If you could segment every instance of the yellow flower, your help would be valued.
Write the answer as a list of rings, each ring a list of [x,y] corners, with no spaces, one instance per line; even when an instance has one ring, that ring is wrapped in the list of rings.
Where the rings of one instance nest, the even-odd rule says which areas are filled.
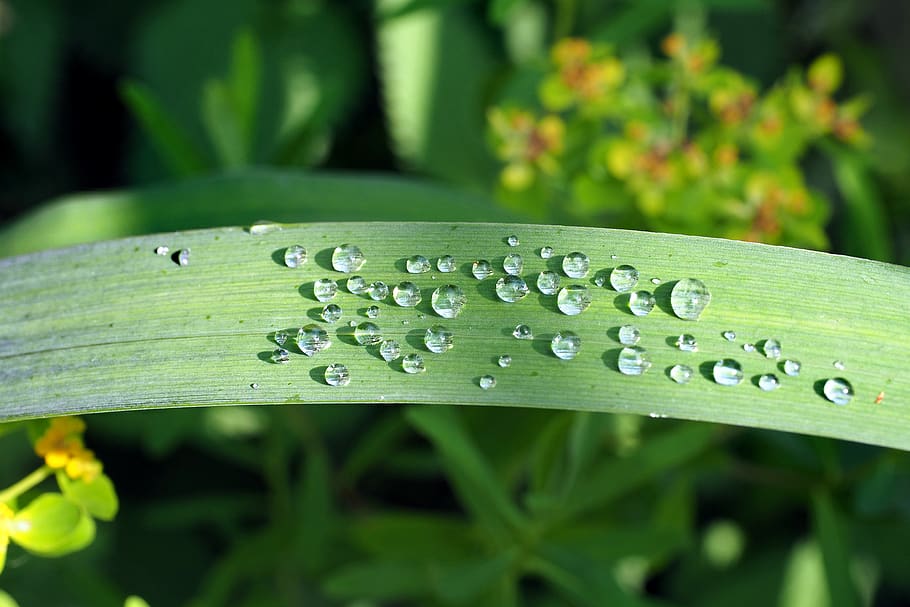
[[[82,479],[90,483],[101,471],[101,464],[95,458],[93,452],[85,448],[81,436],[85,429],[85,423],[78,417],[59,417],[51,420],[50,425],[43,435],[37,440],[34,447],[37,455],[43,457],[46,465],[55,470],[64,470],[71,479]]]

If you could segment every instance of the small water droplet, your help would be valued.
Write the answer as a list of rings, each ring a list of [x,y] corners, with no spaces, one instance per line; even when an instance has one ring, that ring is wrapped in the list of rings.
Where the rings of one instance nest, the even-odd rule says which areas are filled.
[[[415,283],[406,281],[398,284],[393,290],[393,298],[396,303],[403,307],[414,307],[422,301],[422,296],[419,288]]]
[[[338,321],[341,317],[343,312],[341,307],[335,304],[328,304],[322,309],[321,316],[323,320],[329,323],[333,323]]]
[[[639,346],[629,346],[622,349],[619,354],[617,363],[619,371],[625,375],[637,376],[643,374],[650,368],[652,364],[648,355],[645,349]]]
[[[610,283],[614,290],[621,293],[630,292],[637,285],[639,278],[639,273],[637,269],[630,265],[623,264],[613,269],[610,275]]]
[[[326,369],[324,375],[326,381],[330,386],[341,387],[348,385],[350,381],[350,374],[346,365],[339,363],[332,363]]]
[[[406,319],[404,319],[400,322],[403,326],[407,326],[410,324],[410,320]]]
[[[399,343],[395,340],[389,339],[381,342],[379,350],[380,354],[385,361],[389,362],[395,360],[401,356],[401,348]]]
[[[427,329],[424,338],[424,342],[428,350],[434,353],[440,354],[445,352],[452,348],[454,344],[454,334],[441,325],[434,325]]]
[[[514,303],[520,301],[529,293],[529,289],[526,283],[521,277],[509,275],[498,279],[495,286],[495,290],[498,297],[503,301],[509,303]]]
[[[517,324],[512,333],[516,339],[527,340],[533,339],[533,334],[531,329],[528,325],[524,324]]]
[[[371,305],[366,308],[366,315],[368,318],[375,319],[380,316],[380,307],[375,305]]]
[[[800,375],[801,368],[801,363],[798,361],[790,359],[786,359],[783,364],[783,369],[786,375],[795,377]]]
[[[736,340],[736,333],[731,330],[727,330],[722,333],[722,335],[726,340],[731,342]]]
[[[732,359],[724,359],[716,362],[713,368],[713,376],[716,383],[725,386],[735,386],[742,382],[744,375],[740,364],[736,361]]]
[[[425,257],[421,255],[413,255],[406,260],[406,269],[408,273],[417,274],[424,273],[430,271],[431,267],[430,261]]]
[[[491,264],[487,260],[481,259],[473,262],[472,267],[472,273],[475,278],[479,280],[482,280],[490,276],[493,272]]]
[[[549,246],[544,246],[540,248],[539,254],[542,259],[547,259],[551,258],[554,252],[553,248]]]
[[[507,242],[508,246],[513,247],[517,247],[520,243],[520,241],[518,236],[513,234],[507,237]]]
[[[424,320],[426,317],[426,315],[422,313],[418,313],[416,317],[420,320]]]
[[[564,256],[562,263],[562,267],[565,274],[572,278],[581,278],[588,274],[590,262],[588,257],[584,253],[578,252],[572,252]]]
[[[351,277],[346,280],[346,287],[349,292],[356,295],[366,292],[367,288],[367,284],[365,280],[362,276],[357,275]]]
[[[599,270],[595,275],[593,280],[594,284],[598,287],[604,287],[609,281],[609,273],[605,270]]]
[[[696,339],[692,334],[681,334],[676,341],[676,345],[681,351],[692,352],[698,352],[698,347]]]
[[[838,370],[844,370],[845,368],[845,364],[843,361],[839,360],[835,360],[833,363],[833,367]]]
[[[357,272],[364,264],[365,258],[360,248],[354,245],[348,244],[342,244],[334,249],[332,256],[332,266],[337,271],[345,273]]]
[[[457,267],[456,261],[454,257],[450,255],[445,255],[437,258],[437,268],[440,272],[445,273],[450,273],[456,271]]]
[[[558,273],[551,271],[542,271],[539,275],[537,281],[538,290],[545,295],[554,295],[559,290],[560,276]]]
[[[656,285],[660,285],[662,281],[661,280],[660,278],[655,277],[650,279],[651,284]]]
[[[557,297],[557,306],[561,312],[567,315],[578,315],[585,311],[591,304],[591,296],[587,286],[576,284],[561,288]]]
[[[282,229],[282,225],[273,221],[261,220],[253,223],[248,230],[249,234],[254,236],[267,234],[273,232],[279,231]]]
[[[251,383],[250,386],[253,390],[255,390],[259,388],[259,384],[257,383]]]
[[[780,382],[776,375],[772,374],[764,374],[759,377],[758,382],[758,387],[763,391],[772,391],[778,389],[780,386]]]
[[[753,343],[744,343],[742,347],[742,349],[746,352],[751,353],[755,351],[756,349]]]
[[[389,287],[383,281],[373,281],[368,288],[368,293],[371,299],[375,301],[383,301],[389,294]]]
[[[355,340],[361,345],[368,346],[379,344],[382,339],[380,328],[375,324],[371,322],[362,322],[355,328],[354,335]]]
[[[611,254],[611,260],[615,260],[619,257],[615,254]]]
[[[272,362],[281,364],[289,362],[290,358],[289,352],[285,349],[279,348],[274,350],[271,356]]]
[[[503,270],[510,275],[519,275],[523,269],[523,259],[521,255],[517,253],[510,253],[503,259]]]
[[[287,332],[283,331],[284,330],[280,330],[275,332],[274,339],[275,343],[280,346],[283,346],[287,340],[288,336]]]
[[[156,254],[160,256],[166,256],[168,255],[170,251],[169,247],[165,246],[159,246],[155,248],[155,254]]]
[[[458,316],[466,304],[467,299],[463,291],[459,286],[450,284],[439,287],[434,291],[431,298],[431,305],[433,309],[440,317],[452,319]]]
[[[326,331],[318,325],[312,324],[308,324],[299,330],[296,341],[298,346],[302,353],[308,356],[312,356],[330,347],[331,341]]]
[[[619,342],[624,345],[629,346],[637,344],[640,339],[640,332],[638,328],[632,325],[624,325],[619,328],[618,334]]]
[[[854,393],[851,385],[845,378],[831,378],[826,381],[823,388],[824,395],[830,401],[837,405],[847,405],[853,397]]]
[[[511,366],[512,361],[512,357],[508,354],[504,354],[499,357],[497,361],[499,366],[503,368],[507,368]]]
[[[669,373],[672,380],[679,384],[685,384],[689,382],[693,375],[693,369],[687,365],[677,364],[671,368]]]
[[[495,387],[496,383],[496,379],[491,375],[483,375],[479,380],[479,385],[482,389],[487,390]]]
[[[650,313],[654,307],[655,303],[655,299],[651,293],[647,291],[642,290],[631,293],[629,303],[629,308],[632,313],[637,316],[644,316]]]
[[[176,260],[179,266],[185,267],[189,265],[190,259],[190,249],[182,249],[177,253]]]
[[[308,258],[307,250],[302,245],[292,245],[285,250],[284,257],[284,263],[289,268],[297,268],[305,264]]]
[[[405,356],[402,360],[402,367],[405,372],[411,374],[417,374],[425,372],[426,369],[423,358],[420,354],[414,353]]]
[[[335,297],[338,289],[336,281],[328,278],[315,280],[313,289],[315,298],[321,302],[325,302],[329,301]]]
[[[556,356],[563,360],[571,360],[575,358],[580,350],[581,340],[574,332],[568,331],[560,331],[555,334],[551,341],[551,349]]]
[[[348,323],[349,326],[353,328],[354,327],[356,327],[357,323],[357,321],[355,320],[350,320]]]
[[[780,358],[781,354],[781,345],[779,341],[775,339],[766,339],[763,344],[763,351],[766,357],[770,359],[776,359]]]
[[[671,292],[671,306],[675,314],[681,319],[696,321],[710,302],[711,296],[705,284],[700,280],[693,278],[684,278],[675,284]]]

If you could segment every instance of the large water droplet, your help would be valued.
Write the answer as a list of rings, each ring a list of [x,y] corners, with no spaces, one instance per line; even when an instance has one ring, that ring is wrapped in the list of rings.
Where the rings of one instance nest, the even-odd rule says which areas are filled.
[[[375,345],[382,341],[381,330],[377,325],[371,322],[362,322],[355,328],[354,335],[355,339],[360,345],[367,346]]]
[[[308,258],[307,250],[300,245],[292,245],[285,250],[284,257],[284,262],[287,267],[292,268],[297,268],[305,264]]]
[[[497,296],[503,301],[509,303],[514,303],[519,301],[525,297],[528,293],[529,289],[526,283],[521,277],[509,275],[498,279],[495,286]]]
[[[382,301],[389,295],[389,288],[387,284],[382,281],[373,281],[368,288],[368,293],[371,299],[375,301]]]
[[[786,375],[795,377],[800,375],[801,368],[801,363],[798,361],[790,359],[786,359],[783,364],[783,370]]]
[[[513,234],[507,237],[507,244],[511,247],[515,247],[519,245],[520,241],[518,236]]]
[[[177,258],[176,260],[179,266],[184,267],[189,265],[190,259],[190,249],[180,249],[176,256]]]
[[[512,361],[512,357],[508,354],[504,354],[499,357],[497,361],[499,366],[503,368],[507,368],[511,366]]]
[[[426,370],[423,357],[419,354],[413,353],[405,356],[402,360],[402,367],[405,372],[411,374],[416,374],[425,372]]]
[[[549,246],[544,246],[540,249],[539,254],[542,259],[547,259],[551,258],[554,252],[553,248]]]
[[[693,375],[693,369],[687,365],[677,364],[671,368],[669,373],[672,380],[679,384],[685,384],[689,382]]]
[[[322,309],[321,316],[323,320],[329,323],[333,323],[338,321],[341,317],[343,312],[341,307],[335,304],[328,304]]]
[[[450,273],[456,271],[457,267],[456,261],[454,257],[450,255],[445,255],[438,258],[437,263],[437,268],[440,272],[445,273]]]
[[[427,329],[424,338],[424,342],[428,350],[437,354],[446,352],[454,346],[454,334],[441,325],[434,325]]]
[[[482,389],[487,390],[495,387],[496,383],[495,377],[491,375],[483,375],[479,380],[479,385]]]
[[[336,281],[326,278],[315,280],[313,289],[315,298],[321,302],[328,302],[336,296],[338,288]]]
[[[324,375],[327,384],[331,386],[340,387],[348,385],[350,381],[350,374],[346,365],[339,363],[333,363],[326,368]]]
[[[475,278],[479,280],[482,280],[490,276],[494,272],[491,265],[488,260],[481,259],[473,262],[472,267],[472,273]]]
[[[512,333],[516,339],[527,340],[533,339],[533,334],[531,329],[528,325],[524,324],[517,324]]]
[[[619,371],[625,375],[638,376],[644,373],[650,368],[652,364],[648,355],[645,349],[639,346],[630,346],[622,349],[619,354],[617,363]]]
[[[727,330],[722,333],[722,335],[726,340],[731,342],[736,340],[736,333],[731,330]]]
[[[776,359],[780,358],[781,354],[781,345],[779,341],[775,339],[766,339],[763,344],[763,351],[766,357],[770,359]]]
[[[414,307],[421,302],[422,296],[419,288],[415,283],[406,281],[398,284],[393,290],[393,298],[396,303],[403,307]]]
[[[349,273],[358,271],[364,264],[365,258],[360,248],[354,245],[348,244],[342,244],[334,249],[332,256],[332,265],[335,270],[340,272]]]
[[[629,303],[629,308],[632,313],[637,316],[644,316],[650,313],[654,307],[655,303],[655,299],[651,293],[647,291],[642,290],[631,293]]]
[[[560,275],[552,271],[541,271],[537,280],[537,286],[540,292],[545,295],[553,295],[558,291],[560,282]]]
[[[283,364],[289,362],[290,356],[288,350],[281,348],[277,348],[271,355],[271,359],[273,363]]]
[[[431,267],[430,261],[425,257],[421,255],[413,255],[406,260],[406,269],[408,273],[416,274],[423,273],[430,271]]]
[[[444,318],[455,318],[460,314],[466,303],[467,299],[463,291],[458,285],[443,285],[434,291],[431,298],[431,304],[434,311],[440,316]]]
[[[854,393],[851,385],[845,378],[831,378],[826,381],[823,388],[823,392],[827,399],[837,405],[847,405],[853,397]]]
[[[680,319],[696,321],[710,302],[711,296],[705,284],[700,280],[693,278],[684,278],[675,284],[671,292],[671,308]]]
[[[348,278],[346,281],[346,287],[349,292],[356,295],[360,295],[366,291],[368,287],[366,281],[362,276],[357,275]]]
[[[621,293],[629,292],[637,285],[639,278],[639,273],[637,269],[630,265],[623,264],[613,269],[610,275],[610,283],[614,290]]]
[[[771,391],[775,390],[780,387],[780,382],[778,378],[773,374],[764,374],[759,377],[758,382],[758,386],[761,390],[766,391]]]
[[[724,359],[716,362],[713,368],[713,376],[717,384],[725,386],[735,386],[742,382],[744,375],[740,364],[736,361],[732,359]]]
[[[331,341],[326,331],[318,325],[312,324],[308,324],[300,329],[296,340],[298,347],[302,353],[308,356],[312,356],[330,347]]]
[[[385,361],[389,362],[395,360],[401,356],[401,348],[399,343],[395,340],[389,339],[381,342],[379,350],[380,354]]]
[[[681,334],[676,341],[676,345],[681,351],[692,352],[698,352],[698,347],[696,339],[692,334]]]
[[[580,350],[581,340],[574,332],[568,331],[560,331],[555,334],[551,341],[551,349],[558,358],[565,360],[570,360],[575,358]]]
[[[572,278],[581,278],[588,274],[590,262],[588,257],[584,253],[578,252],[572,252],[564,256],[562,263],[562,267],[565,274]]]
[[[523,259],[521,255],[517,253],[510,253],[503,259],[503,270],[510,275],[519,275],[523,269]]]
[[[560,311],[567,315],[578,315],[585,311],[591,304],[591,296],[587,286],[575,284],[560,289],[557,299],[557,305]]]
[[[381,312],[380,307],[375,305],[371,305],[366,308],[366,315],[368,318],[375,319],[379,317]]]
[[[277,345],[282,346],[286,343],[288,336],[287,332],[283,331],[284,330],[280,330],[275,332],[274,336],[274,340]]]
[[[638,328],[632,325],[624,325],[619,328],[618,334],[619,342],[624,345],[630,346],[638,343],[640,339],[640,332]]]

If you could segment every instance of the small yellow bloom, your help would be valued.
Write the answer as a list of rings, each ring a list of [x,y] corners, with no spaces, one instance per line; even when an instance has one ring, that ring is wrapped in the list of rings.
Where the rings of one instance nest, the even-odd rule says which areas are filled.
[[[44,434],[35,442],[35,451],[37,455],[43,457],[46,465],[55,470],[64,470],[69,477],[73,479],[82,478],[87,481],[94,479],[101,471],[101,464],[95,458],[93,452],[85,448],[81,436],[85,429],[85,423],[78,417],[60,417],[52,419],[50,425]]]

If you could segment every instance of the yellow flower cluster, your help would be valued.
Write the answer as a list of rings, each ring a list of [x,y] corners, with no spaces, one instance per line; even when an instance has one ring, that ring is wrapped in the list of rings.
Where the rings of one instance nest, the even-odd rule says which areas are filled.
[[[102,465],[95,457],[93,452],[85,448],[82,435],[85,430],[85,423],[78,417],[59,417],[51,420],[50,425],[43,435],[35,443],[35,453],[43,458],[47,466],[56,470],[64,470],[68,477],[75,480],[80,479],[90,483],[102,472]]]
[[[490,113],[489,119],[497,145],[497,153],[506,163],[501,175],[502,184],[510,190],[524,190],[532,184],[538,171],[548,174],[554,174],[559,168],[558,157],[562,152],[565,129],[563,121],[556,116],[548,115],[538,120],[532,113],[521,110],[493,108]]]

